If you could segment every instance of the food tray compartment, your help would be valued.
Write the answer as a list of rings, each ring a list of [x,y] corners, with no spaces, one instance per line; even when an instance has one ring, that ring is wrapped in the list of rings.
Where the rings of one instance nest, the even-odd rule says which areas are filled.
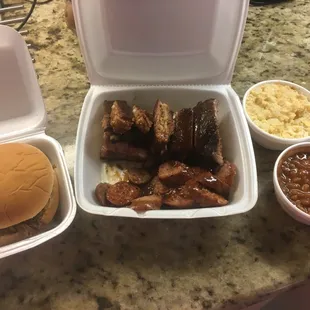
[[[135,217],[150,218],[190,218],[223,216],[245,212],[253,207],[257,199],[257,185],[256,168],[253,148],[249,132],[239,99],[230,86],[190,86],[186,87],[178,86],[163,87],[159,86],[106,87],[93,86],[85,100],[79,124],[77,139],[77,154],[75,166],[75,183],[77,202],[87,212],[101,215]],[[130,104],[136,104],[151,112],[157,98],[168,103],[172,110],[176,111],[186,107],[194,106],[200,101],[210,98],[219,99],[219,112],[220,130],[223,141],[223,152],[225,157],[237,166],[238,174],[229,205],[223,207],[176,210],[157,210],[138,213],[128,208],[103,207],[98,204],[94,195],[94,191],[98,183],[108,181],[103,178],[104,163],[99,156],[103,132],[100,124],[103,114],[103,100],[125,100]]]
[[[56,167],[56,171],[59,183],[60,197],[60,203],[55,218],[49,226],[49,230],[32,237],[0,248],[0,258],[15,254],[22,251],[32,248],[40,244],[45,242],[61,233],[70,225],[74,218],[76,213],[76,206],[70,177],[65,163],[65,159],[60,144],[52,138],[43,133],[27,137],[6,140],[5,142],[27,143],[36,147],[46,154],[52,165]]]

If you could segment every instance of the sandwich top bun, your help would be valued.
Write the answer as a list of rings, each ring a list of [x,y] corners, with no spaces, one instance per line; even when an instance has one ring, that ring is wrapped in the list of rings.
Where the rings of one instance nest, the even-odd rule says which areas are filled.
[[[39,221],[41,225],[46,225],[50,223],[53,219],[56,213],[59,203],[60,196],[59,195],[59,183],[56,174],[54,170],[54,179],[52,191],[50,198],[48,202],[45,206],[40,218]]]
[[[46,155],[37,148],[27,144],[14,143],[0,145],[0,230],[20,223],[35,217],[38,214],[52,201],[51,196],[52,192],[55,192],[55,183],[58,183],[52,166]],[[58,187],[55,194],[59,201]]]

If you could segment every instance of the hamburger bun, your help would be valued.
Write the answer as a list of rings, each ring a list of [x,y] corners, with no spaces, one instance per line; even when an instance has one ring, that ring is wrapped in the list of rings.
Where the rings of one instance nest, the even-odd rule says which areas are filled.
[[[56,213],[59,203],[59,185],[56,173],[54,172],[54,181],[51,196],[47,204],[42,211],[42,214],[39,220],[40,225],[46,225],[50,223],[54,217]]]
[[[42,212],[43,216],[43,222],[47,223],[51,220],[55,213],[59,202],[59,193],[57,177],[49,160],[45,154],[35,147],[27,144],[18,143],[0,144],[0,229],[4,229],[31,219],[38,215],[46,206],[49,211],[48,213]]]

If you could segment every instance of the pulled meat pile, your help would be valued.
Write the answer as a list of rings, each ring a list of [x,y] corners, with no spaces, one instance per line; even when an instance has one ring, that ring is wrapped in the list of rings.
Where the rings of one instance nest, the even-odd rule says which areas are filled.
[[[123,207],[129,207],[139,212],[148,210],[169,209],[179,209],[203,207],[219,207],[227,204],[236,174],[236,168],[234,164],[224,160],[222,152],[222,142],[219,131],[219,124],[217,114],[218,102],[214,98],[198,103],[195,107],[172,112],[168,104],[157,100],[152,114],[135,105],[131,107],[124,101],[104,101],[104,113],[102,121],[103,137],[100,158],[108,162],[114,162],[121,161],[127,177],[128,182],[120,181],[115,184],[101,183],[97,185],[95,192],[98,201],[102,206]],[[127,168],[123,161],[130,163]]]

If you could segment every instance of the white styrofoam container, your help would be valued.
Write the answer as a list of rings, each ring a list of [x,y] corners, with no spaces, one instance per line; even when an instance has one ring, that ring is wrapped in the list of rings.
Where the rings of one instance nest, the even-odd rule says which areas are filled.
[[[82,0],[73,0],[73,6],[77,31],[91,86],[84,102],[80,118],[77,136],[75,171],[75,186],[77,201],[81,208],[92,214],[145,218],[195,218],[231,215],[248,211],[255,205],[257,198],[257,176],[255,158],[250,135],[240,100],[230,84],[241,41],[247,14],[248,0],[166,0],[113,0],[98,0],[90,5]],[[238,175],[234,193],[228,206],[216,208],[199,208],[183,210],[160,210],[138,213],[128,208],[119,208],[103,207],[98,204],[94,196],[94,189],[99,182],[106,181],[102,177],[103,164],[99,157],[102,135],[100,124],[103,113],[103,100],[121,99],[137,104],[146,109],[151,110],[157,98],[169,103],[173,111],[194,105],[198,102],[212,97],[220,100],[219,110],[220,128],[223,139],[224,155],[238,166]]]
[[[0,143],[17,142],[30,144],[38,148],[46,154],[53,165],[55,165],[60,187],[60,203],[58,212],[60,221],[56,227],[32,237],[0,248],[0,258],[2,258],[34,247],[58,235],[62,232],[70,225],[74,218],[76,211],[76,204],[69,174],[62,149],[59,143],[54,139],[45,134],[46,116],[45,108],[40,90],[29,52],[23,38],[16,31],[9,27],[5,26],[0,26],[0,136]]]
[[[282,138],[268,133],[263,130],[256,125],[252,120],[248,114],[246,109],[247,99],[250,92],[256,88],[266,84],[275,84],[273,83],[285,85],[292,87],[299,92],[310,99],[310,91],[303,87],[297,84],[288,81],[280,80],[267,80],[258,83],[250,87],[246,92],[243,98],[243,107],[253,140],[262,146],[267,149],[274,150],[283,150],[295,144],[310,141],[310,137],[291,139]]]

